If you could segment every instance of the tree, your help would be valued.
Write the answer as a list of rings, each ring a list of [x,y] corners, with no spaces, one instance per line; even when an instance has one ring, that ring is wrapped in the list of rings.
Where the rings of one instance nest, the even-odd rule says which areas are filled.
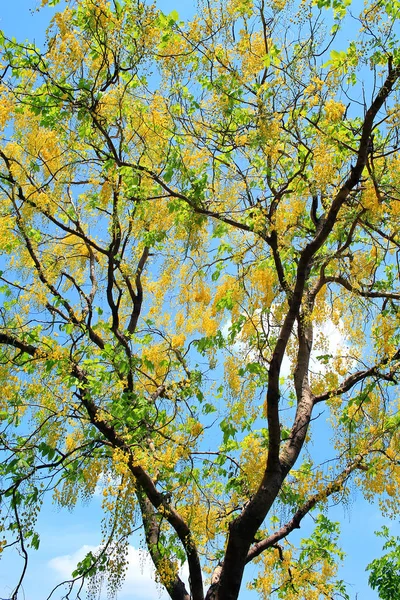
[[[384,550],[392,549],[383,556],[374,560],[367,566],[367,570],[371,571],[369,578],[369,583],[373,590],[378,589],[379,597],[383,600],[390,600],[398,596],[400,592],[400,552],[399,539],[389,535],[389,530],[385,525],[381,531],[376,533],[382,537],[386,537],[386,541],[383,547]]]
[[[396,26],[400,3],[384,0],[358,9],[349,2],[262,0],[207,0],[189,23],[181,22],[176,11],[166,14],[142,0],[70,0],[51,22],[45,50],[2,37],[0,125],[1,247],[1,447],[2,550],[17,544],[25,561],[13,598],[20,592],[30,549],[40,545],[34,521],[46,494],[68,508],[102,488],[104,497],[104,545],[79,563],[64,593],[75,594],[88,578],[94,591],[105,574],[112,593],[122,580],[131,530],[141,523],[158,578],[173,600],[204,600],[203,575],[212,575],[206,599],[233,600],[239,596],[245,566],[252,561],[260,566],[254,586],[263,598],[346,598],[346,591],[336,575],[342,554],[337,544],[338,526],[327,517],[328,502],[344,502],[355,485],[370,499],[377,497],[385,514],[398,514],[400,473],[397,380],[399,369],[399,275],[400,183],[398,86],[400,63]],[[316,527],[297,550],[289,536],[311,513]],[[329,450],[311,445],[316,431],[328,432],[320,413],[328,414],[334,436]],[[189,567],[190,589],[179,579],[178,564],[185,559]],[[343,27],[360,30],[349,44],[344,42]],[[342,337],[340,348],[331,349],[329,329]]]

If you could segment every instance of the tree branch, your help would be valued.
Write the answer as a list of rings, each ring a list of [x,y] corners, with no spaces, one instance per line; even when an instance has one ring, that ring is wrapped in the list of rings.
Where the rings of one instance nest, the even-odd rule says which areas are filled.
[[[172,561],[162,554],[159,548],[159,541],[161,524],[159,517],[155,511],[150,501],[140,489],[137,492],[142,515],[147,547],[159,576],[161,581],[165,587],[172,600],[190,600],[190,597],[183,582],[177,573],[172,576],[170,575],[175,572],[176,567]]]
[[[290,521],[289,521],[276,532],[263,540],[254,544],[249,551],[246,559],[246,563],[251,561],[267,549],[274,546],[276,543],[285,538],[295,529],[300,528],[300,524],[303,519],[314,507],[318,502],[329,497],[333,494],[341,490],[343,485],[353,471],[359,467],[365,456],[359,455],[341,474],[322,491],[314,495],[297,510]]]
[[[390,359],[384,360],[379,365],[375,365],[363,371],[357,371],[344,380],[342,384],[337,388],[316,396],[314,396],[314,405],[320,402],[328,400],[329,398],[341,395],[347,392],[351,389],[358,383],[364,380],[368,377],[375,376],[382,379],[396,383],[397,382],[392,373],[387,374],[381,373],[379,369],[390,362],[399,360],[400,350]]]
[[[38,349],[34,346],[26,343],[11,335],[6,333],[0,333],[0,344],[11,346],[18,349],[23,352],[29,354],[30,356],[34,356]]]

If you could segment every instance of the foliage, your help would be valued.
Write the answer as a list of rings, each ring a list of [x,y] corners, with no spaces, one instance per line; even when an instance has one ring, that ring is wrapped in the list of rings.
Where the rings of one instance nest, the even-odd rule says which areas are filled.
[[[371,571],[369,578],[369,584],[373,589],[378,591],[379,597],[383,600],[391,600],[399,596],[400,592],[400,538],[389,535],[389,530],[386,526],[376,534],[387,539],[382,550],[391,550],[381,557],[373,560],[367,567],[367,570]]]
[[[347,2],[264,0],[207,0],[188,23],[141,0],[69,0],[51,21],[45,49],[2,37],[0,99],[0,234],[2,307],[0,317],[1,516],[2,550],[18,544],[24,564],[13,595],[17,599],[27,567],[28,551],[40,546],[35,521],[45,496],[68,508],[103,491],[103,544],[78,564],[64,592],[71,594],[89,578],[93,595],[105,574],[112,594],[123,580],[130,535],[141,526],[159,579],[173,600],[204,600],[203,573],[211,574],[206,600],[233,600],[239,596],[245,564],[256,563],[260,571],[251,585],[265,598],[312,599],[347,596],[336,569],[343,556],[337,544],[338,528],[328,517],[328,502],[344,502],[354,485],[370,500],[377,499],[385,515],[397,515],[400,491],[400,423],[397,389],[399,370],[399,285],[400,219],[399,96],[400,57],[396,26],[400,3],[386,0],[361,7]],[[296,547],[292,533],[312,515],[315,530]],[[178,566],[186,559],[190,574],[190,590],[181,582]],[[316,434],[326,438],[333,431],[330,448],[312,444]],[[340,27],[355,28],[360,28],[347,46]]]

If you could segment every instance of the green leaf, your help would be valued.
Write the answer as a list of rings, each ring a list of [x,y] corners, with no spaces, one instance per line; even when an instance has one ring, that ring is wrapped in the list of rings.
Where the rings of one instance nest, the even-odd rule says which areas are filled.
[[[174,10],[170,12],[168,16],[171,21],[173,22],[177,22],[179,19],[179,13],[175,10]]]
[[[36,550],[40,549],[39,548],[40,543],[40,539],[39,535],[35,532],[32,537],[30,541],[30,545]]]

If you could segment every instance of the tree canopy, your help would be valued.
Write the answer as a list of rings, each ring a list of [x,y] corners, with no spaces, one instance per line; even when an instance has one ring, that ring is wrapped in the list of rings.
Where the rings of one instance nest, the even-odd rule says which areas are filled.
[[[400,547],[399,543],[400,539],[389,535],[389,529],[385,526],[382,530],[376,534],[387,539],[383,547],[384,550],[391,550],[383,556],[375,559],[368,565],[367,569],[371,572],[369,578],[369,583],[372,588],[378,590],[379,596],[382,600],[391,600],[399,596],[400,592]]]
[[[399,373],[400,134],[398,0],[358,3],[323,0],[201,0],[197,14],[187,23],[143,0],[68,0],[49,26],[45,48],[1,36],[0,131],[0,216],[1,284],[0,341],[1,551],[18,544],[24,561],[13,599],[20,597],[29,552],[40,544],[35,521],[45,496],[70,509],[99,490],[103,493],[103,542],[97,553],[89,553],[62,588],[66,597],[78,597],[84,580],[93,594],[104,577],[112,594],[123,580],[130,534],[140,525],[159,580],[173,600],[236,600],[247,564],[256,563],[259,575],[249,584],[263,598],[312,599],[348,597],[336,569],[343,556],[338,543],[338,525],[329,519],[328,504],[345,502],[356,486],[388,516],[397,516],[400,498]],[[314,530],[297,548],[289,536],[311,513]],[[190,576],[188,588],[179,577],[179,565],[186,560]]]

